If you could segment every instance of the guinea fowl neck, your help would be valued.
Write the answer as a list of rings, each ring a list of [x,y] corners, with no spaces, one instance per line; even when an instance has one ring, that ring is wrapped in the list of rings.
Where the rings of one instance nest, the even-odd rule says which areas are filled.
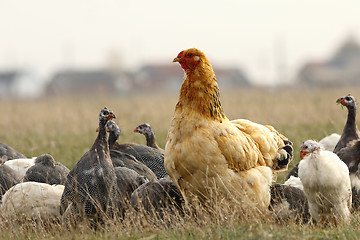
[[[149,133],[148,131],[145,135],[147,146],[153,147],[156,148],[158,147],[156,143],[155,136],[151,130]]]
[[[357,129],[356,122],[356,108],[354,107],[349,107],[348,110],[348,114],[347,121],[345,126],[348,128],[355,129]]]
[[[97,143],[101,145],[105,145],[106,147],[104,148],[108,149],[107,133],[106,128],[106,123],[108,120],[103,119],[99,121],[99,130],[98,135],[96,141]]]
[[[218,86],[215,75],[212,68],[210,64],[205,62],[200,62],[196,68],[186,73],[186,77],[182,85],[180,92],[179,101],[176,107],[176,110],[181,112],[185,109],[196,112],[208,118],[221,122],[226,118],[225,114],[224,114],[220,100],[220,95]]]
[[[120,133],[120,132],[116,130],[114,131],[110,131],[108,139],[109,148],[112,149],[119,137]]]

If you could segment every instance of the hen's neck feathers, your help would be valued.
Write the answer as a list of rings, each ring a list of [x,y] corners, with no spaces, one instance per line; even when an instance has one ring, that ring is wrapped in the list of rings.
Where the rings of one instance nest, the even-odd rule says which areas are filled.
[[[208,62],[201,59],[199,63],[195,69],[186,72],[186,77],[182,85],[180,92],[179,101],[176,107],[176,112],[181,112],[186,109],[196,112],[204,116],[220,122],[227,119],[224,113],[221,105],[220,98],[219,90],[215,75],[213,70],[211,66]]]

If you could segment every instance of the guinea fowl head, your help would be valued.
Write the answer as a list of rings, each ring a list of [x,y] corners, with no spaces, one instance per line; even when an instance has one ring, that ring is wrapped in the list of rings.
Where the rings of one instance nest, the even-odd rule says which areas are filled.
[[[106,123],[106,125],[108,132],[115,134],[115,136],[119,137],[120,133],[120,129],[116,123],[114,121],[110,120]]]
[[[151,134],[152,130],[149,124],[145,123],[144,123],[140,125],[135,128],[134,131],[135,132],[145,135],[147,135]]]
[[[108,142],[109,144],[110,149],[111,149],[118,139],[120,135],[120,129],[116,123],[115,121],[109,120],[106,124],[107,131],[109,132]]]
[[[35,159],[35,164],[42,164],[46,166],[56,167],[54,166],[56,166],[56,162],[54,158],[49,154],[44,154],[40,156]]]
[[[195,48],[191,48],[180,52],[177,56],[177,57],[173,59],[173,62],[179,62],[181,66],[187,74],[188,73],[189,73],[195,69],[199,64],[199,63],[204,62],[208,63],[208,60],[205,54],[201,51]]]
[[[317,142],[313,140],[306,140],[308,141],[304,141],[300,148],[300,158],[302,159],[307,155],[314,152],[315,151],[319,151],[321,148],[320,144]]]
[[[349,108],[355,108],[356,105],[355,98],[349,94],[345,96],[337,99],[336,102],[337,104],[341,104],[341,105],[346,107]]]
[[[107,122],[108,120],[115,119],[116,117],[116,116],[111,109],[109,109],[106,107],[104,107],[100,112],[99,117],[99,121],[102,122]]]

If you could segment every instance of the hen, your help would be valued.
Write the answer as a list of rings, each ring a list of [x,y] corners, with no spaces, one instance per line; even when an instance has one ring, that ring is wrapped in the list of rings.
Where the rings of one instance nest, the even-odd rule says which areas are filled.
[[[179,98],[171,125],[168,132],[167,141],[165,149],[165,167],[167,172],[178,186],[187,202],[197,198],[203,203],[214,199],[214,195],[216,193],[244,204],[250,204],[263,209],[268,207],[270,199],[270,187],[273,175],[272,170],[286,169],[289,162],[292,158],[292,143],[270,126],[265,126],[242,119],[230,121],[225,115],[221,105],[218,85],[212,67],[204,53],[197,49],[193,48],[180,52],[173,62],[179,62],[185,72],[186,76],[181,88]]]

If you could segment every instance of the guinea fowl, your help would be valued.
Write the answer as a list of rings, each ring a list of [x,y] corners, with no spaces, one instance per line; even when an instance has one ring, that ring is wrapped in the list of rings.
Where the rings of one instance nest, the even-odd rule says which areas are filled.
[[[132,193],[131,198],[131,204],[137,211],[145,210],[145,212],[151,215],[155,215],[161,218],[164,216],[164,212],[167,211],[173,213],[175,212],[182,213],[184,204],[184,200],[182,195],[179,189],[171,179],[169,176],[167,176],[157,181],[151,181],[144,184],[139,187]]]
[[[21,178],[16,171],[5,165],[4,166],[4,162],[0,160],[0,203],[2,198],[2,197],[6,191],[12,187],[13,186],[20,182]]]
[[[117,139],[119,138],[120,132],[119,128],[114,121],[109,121],[107,127],[110,133],[108,138],[110,150],[114,150],[134,156],[138,161],[144,164],[153,171],[158,179],[163,178],[167,174],[164,165],[164,153],[156,149],[146,146],[138,144],[132,143],[118,144]]]
[[[290,186],[283,184],[276,184],[278,183],[272,185],[270,189],[271,197],[269,209],[273,212],[277,221],[287,221],[292,220],[299,223],[306,223],[310,220],[310,216],[309,207],[304,191],[298,188]]]
[[[43,154],[35,159],[35,165],[29,168],[25,174],[23,182],[31,181],[47,183],[51,185],[55,184],[59,184],[64,185],[68,174],[70,170],[65,166],[59,162],[56,162],[52,156],[48,154]]]
[[[116,150],[110,150],[110,156],[114,167],[125,167],[135,171],[136,172],[141,176],[145,177],[148,181],[149,181],[153,180],[158,178],[157,177],[153,171],[144,164],[140,162],[132,155],[120,152]]]
[[[23,154],[17,151],[11,147],[5,144],[0,142],[0,158],[6,158],[6,160],[9,160],[21,158],[26,158]]]
[[[336,153],[341,149],[347,145],[350,141],[360,138],[360,133],[357,127],[356,122],[356,105],[355,98],[349,94],[349,95],[337,99],[336,103],[341,104],[341,105],[346,107],[348,111],[348,113],[347,120],[342,133],[339,141],[335,147],[334,152],[335,153]]]
[[[143,123],[135,128],[134,131],[135,132],[139,133],[144,135],[146,139],[146,145],[153,148],[157,149],[163,152],[164,152],[164,149],[161,149],[156,142],[155,135],[151,127],[148,123]]]
[[[349,170],[349,174],[351,182],[352,192],[352,208],[357,211],[360,210],[360,139],[359,139],[351,141],[346,147],[345,147],[336,153],[343,162],[348,166]]]
[[[130,205],[130,201],[131,195],[134,191],[136,189],[140,186],[148,181],[145,177],[140,175],[135,171],[126,167],[115,167],[115,173],[117,178],[116,183],[117,183],[116,194],[117,198],[114,201],[117,206],[120,217],[124,217],[124,214],[126,210]]]
[[[109,148],[107,137],[106,125],[107,121],[116,117],[112,110],[105,107],[100,111],[99,118],[99,131],[96,139],[90,150],[85,153],[75,165],[68,175],[61,201],[60,212],[64,220],[67,225],[73,225],[85,217],[89,219],[91,226],[96,228],[98,223],[103,223],[106,217],[112,216],[113,213],[111,208],[112,200],[116,183],[116,177],[113,165],[110,157]]]
[[[310,214],[320,225],[325,224],[332,224],[336,225],[340,222],[350,222],[350,211],[352,199],[351,196],[351,186],[348,167],[337,155],[330,151],[321,149],[321,146],[315,141],[311,140],[307,140],[300,146],[300,156],[301,160],[299,166],[299,176],[303,185],[306,196],[309,204]]]

